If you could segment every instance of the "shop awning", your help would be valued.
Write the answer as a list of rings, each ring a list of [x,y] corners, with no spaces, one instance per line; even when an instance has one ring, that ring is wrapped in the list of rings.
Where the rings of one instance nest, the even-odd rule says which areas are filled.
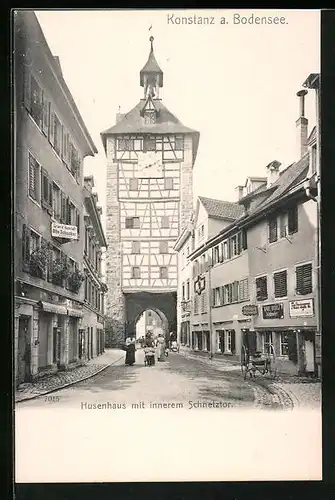
[[[49,303],[47,302],[39,301],[39,305],[43,311],[56,314],[67,315],[67,311],[66,307],[61,305]]]
[[[82,318],[84,315],[82,311],[77,309],[72,309],[68,308],[67,311],[67,313],[69,316]]]

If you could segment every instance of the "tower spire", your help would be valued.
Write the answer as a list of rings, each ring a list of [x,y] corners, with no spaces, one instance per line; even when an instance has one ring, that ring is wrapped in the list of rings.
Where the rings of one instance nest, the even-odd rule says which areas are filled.
[[[163,73],[156,60],[154,53],[153,45],[154,37],[151,35],[149,39],[150,43],[150,51],[148,59],[145,65],[140,72],[140,84],[144,89],[144,98],[148,97],[150,94],[152,97],[159,98],[159,88],[163,86]],[[152,26],[150,26],[149,31],[151,30]]]

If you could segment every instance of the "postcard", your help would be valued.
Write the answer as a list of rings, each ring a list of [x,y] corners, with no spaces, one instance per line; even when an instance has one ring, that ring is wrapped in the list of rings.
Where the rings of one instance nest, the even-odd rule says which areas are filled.
[[[316,10],[22,10],[13,11],[13,116],[15,224],[14,372],[15,388],[15,479],[16,483],[303,480],[322,479],[321,406],[322,338],[320,286],[321,252],[320,223],[320,12]]]

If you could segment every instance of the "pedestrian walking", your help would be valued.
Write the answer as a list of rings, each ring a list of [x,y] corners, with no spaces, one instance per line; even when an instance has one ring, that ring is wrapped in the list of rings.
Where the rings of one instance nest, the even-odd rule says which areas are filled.
[[[132,366],[135,362],[135,350],[136,352],[135,342],[131,341],[130,342],[125,348],[126,352],[125,364],[129,366]]]
[[[166,344],[164,336],[161,334],[158,335],[157,344],[158,342],[157,349],[157,360],[160,361],[164,361],[166,349]]]

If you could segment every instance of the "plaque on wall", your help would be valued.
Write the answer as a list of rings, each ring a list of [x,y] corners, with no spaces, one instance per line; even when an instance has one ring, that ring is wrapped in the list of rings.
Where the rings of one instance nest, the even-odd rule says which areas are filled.
[[[271,304],[263,305],[262,309],[263,311],[263,319],[280,319],[284,318],[284,312],[283,303],[273,303],[275,304]]]
[[[289,304],[289,313],[291,318],[304,317],[313,317],[314,315],[313,299],[303,299],[301,300],[290,301]]]

